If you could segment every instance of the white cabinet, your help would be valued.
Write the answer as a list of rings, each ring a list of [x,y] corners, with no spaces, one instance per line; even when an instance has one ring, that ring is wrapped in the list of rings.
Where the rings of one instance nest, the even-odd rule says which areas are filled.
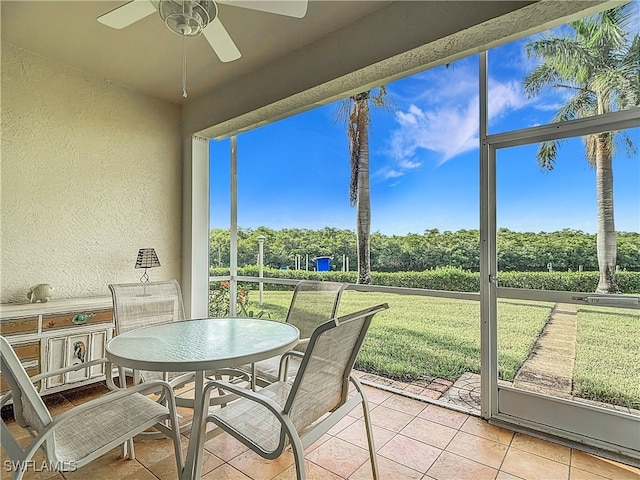
[[[57,300],[41,303],[15,305],[11,304],[1,304],[0,333],[9,340],[30,375],[47,372],[72,365],[85,363],[91,360],[104,357],[106,343],[113,335],[112,297],[93,297],[81,299]],[[51,393],[104,379],[104,365],[98,365],[90,368],[81,369],[58,376],[47,378],[40,390],[41,394]],[[2,382],[0,390],[6,390],[6,384]]]
[[[47,338],[45,351],[47,371],[88,362],[95,359],[104,357],[106,341],[111,338],[108,331],[102,330],[96,332],[74,333],[67,335]],[[63,375],[47,378],[46,389],[52,388],[96,378],[103,378],[104,373],[104,364],[88,368],[76,370]]]

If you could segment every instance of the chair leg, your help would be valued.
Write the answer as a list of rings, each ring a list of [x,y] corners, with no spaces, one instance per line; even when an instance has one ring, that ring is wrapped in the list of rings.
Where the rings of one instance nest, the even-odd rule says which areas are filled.
[[[179,425],[178,415],[175,409],[175,402],[170,409],[170,420],[174,443],[174,453],[176,462],[178,478],[180,478],[183,473],[184,468],[184,464],[182,454],[181,433]]]
[[[370,411],[366,397],[361,385],[353,382],[359,394],[362,398],[362,404],[364,420],[369,450],[372,471],[373,477],[372,475],[373,480],[379,480],[379,472],[373,434],[373,430],[370,415]]]
[[[256,391],[256,367],[255,363],[252,363],[251,366],[251,379],[250,384],[251,390]]]
[[[297,435],[289,435],[290,439],[290,443],[294,456],[295,465],[296,471],[296,476],[297,480],[306,480],[306,475],[304,455],[304,448],[300,439]]]
[[[134,440],[132,438],[123,443],[122,446],[122,458],[127,458],[130,460],[135,460]]]

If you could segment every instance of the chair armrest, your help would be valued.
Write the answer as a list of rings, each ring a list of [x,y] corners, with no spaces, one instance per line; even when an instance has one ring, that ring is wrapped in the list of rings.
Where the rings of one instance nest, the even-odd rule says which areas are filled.
[[[119,389],[115,384],[113,380],[113,365],[107,358],[98,358],[84,363],[76,364],[36,375],[30,378],[31,381],[34,385],[44,379],[54,376],[61,375],[65,373],[91,367],[97,365],[104,364],[108,365],[105,368],[106,384],[110,391]]]
[[[43,373],[30,377],[31,383],[36,383],[41,380],[49,377],[54,376],[60,375],[68,372],[90,367],[96,365],[104,363],[111,363],[105,358],[101,358],[99,359],[95,359],[88,362],[77,364]]]
[[[279,381],[287,381],[288,375],[289,357],[292,356],[300,357],[300,358],[304,357],[304,352],[293,350],[291,350],[286,352],[281,356],[280,361],[279,367],[278,374]]]
[[[284,353],[281,358],[281,362],[285,357],[293,356],[304,357],[305,352],[302,352],[294,350],[291,350]]]

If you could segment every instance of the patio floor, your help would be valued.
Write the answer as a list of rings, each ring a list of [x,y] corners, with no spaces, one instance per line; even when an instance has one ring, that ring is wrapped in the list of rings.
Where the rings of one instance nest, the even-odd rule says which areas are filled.
[[[606,478],[618,480],[631,479],[640,480],[640,469],[614,462],[570,448],[492,426],[480,418],[368,385],[365,389],[370,402],[381,479],[491,479],[502,480],[525,479],[601,480]],[[360,409],[356,409],[306,451],[308,479],[370,479],[371,475]],[[63,473],[27,471],[26,479],[133,480],[173,479],[177,477],[170,440],[136,441],[136,460],[132,461],[119,458],[120,447],[76,472]],[[282,480],[295,478],[292,455],[287,454],[275,461],[263,460],[225,433],[207,442],[202,478],[206,480],[231,479]],[[103,384],[97,384],[45,397],[54,416],[107,390]],[[187,422],[190,410],[180,410]],[[10,423],[10,429],[19,428],[15,423]],[[7,456],[2,450],[3,467]],[[184,437],[185,451],[188,440]]]

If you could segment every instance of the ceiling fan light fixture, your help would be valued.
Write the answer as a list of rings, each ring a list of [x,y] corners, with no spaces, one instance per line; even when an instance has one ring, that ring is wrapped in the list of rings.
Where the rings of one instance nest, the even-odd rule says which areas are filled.
[[[203,30],[217,15],[217,7],[214,1],[210,0],[155,0],[154,3],[162,19],[170,30],[182,36],[197,36],[201,34]]]
[[[229,5],[298,18],[304,17],[307,11],[308,0],[246,0],[238,3],[233,0],[131,0],[124,4],[99,16],[97,20],[104,25],[116,29],[122,29],[152,14],[157,11],[169,29],[182,37],[182,97],[187,98],[186,84],[187,72],[187,37],[194,37],[202,34],[218,56],[222,62],[231,62],[241,57],[240,52],[222,23],[217,17],[218,13],[216,1]]]

